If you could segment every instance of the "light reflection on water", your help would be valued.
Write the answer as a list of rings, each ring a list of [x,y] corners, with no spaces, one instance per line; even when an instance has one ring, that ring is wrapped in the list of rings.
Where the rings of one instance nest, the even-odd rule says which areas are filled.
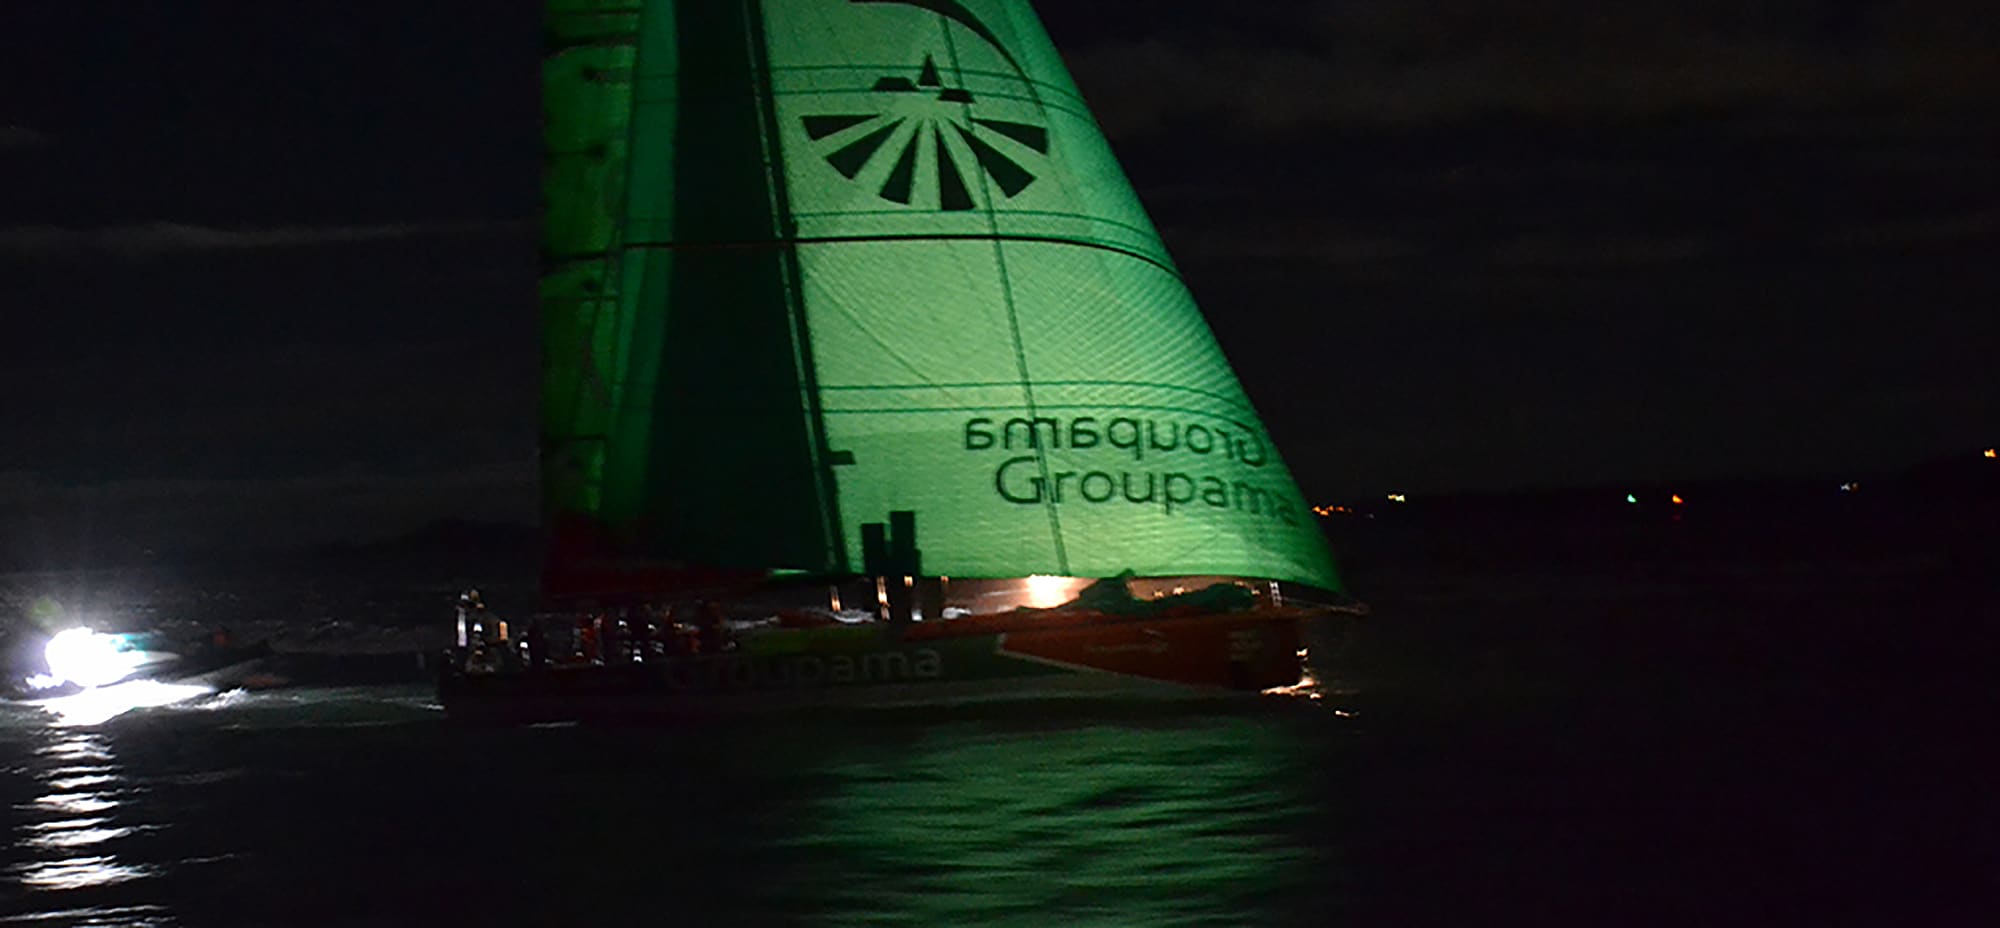
[[[109,784],[117,782],[117,777],[106,774],[89,774],[57,779],[50,779],[45,781],[48,787],[55,790],[64,791],[81,789],[85,787]]]
[[[124,781],[109,737],[91,729],[138,709],[171,705],[209,692],[208,688],[132,681],[31,703],[49,715],[46,727],[37,726],[39,740],[32,754],[49,768],[37,772],[32,765],[8,772],[29,775],[39,784],[39,795],[13,806],[30,820],[18,826],[4,876],[31,897],[66,899],[81,893],[132,884],[158,874],[159,867],[120,858],[118,842],[157,827],[122,823],[125,800],[142,790]],[[35,923],[47,925],[163,925],[172,922],[165,910],[149,906],[72,909],[34,915]]]
[[[109,761],[113,759],[108,747],[99,739],[87,737],[74,737],[38,747],[34,753],[41,756],[58,758],[64,760],[82,760]]]
[[[148,874],[148,869],[120,864],[114,857],[108,856],[70,858],[58,861],[25,865],[18,869],[20,882],[28,889],[50,891],[75,890],[115,885],[144,877]]]
[[[878,760],[843,763],[825,771],[830,786],[799,819],[791,845],[824,870],[816,903],[830,924],[878,924],[889,913],[894,923],[926,925],[1064,922],[1068,924],[1270,924],[1282,913],[1265,910],[1274,898],[1296,898],[1298,887],[1327,878],[1331,862],[1304,832],[1316,805],[1305,785],[1312,773],[1274,728],[1212,721],[1203,725],[1107,726],[1019,731],[998,736],[959,729],[928,736]]]
[[[0,917],[0,925],[32,925],[36,926],[59,925],[69,928],[164,928],[174,923],[164,908],[150,905],[116,907],[99,907],[59,910],[18,917]]]
[[[136,828],[106,828],[74,826],[51,831],[30,837],[20,842],[19,846],[38,850],[73,849],[99,844],[136,833]]]
[[[21,830],[32,834],[97,827],[112,821],[108,818],[64,820],[32,824],[25,827]]]
[[[137,790],[123,780],[109,739],[101,733],[56,727],[45,729],[35,755],[57,763],[35,776],[41,794],[14,807],[31,818],[17,827],[6,875],[25,893],[56,898],[133,883],[156,874],[155,867],[122,859],[114,850],[114,843],[153,827],[120,823],[123,799]],[[165,925],[165,911],[149,905],[60,910],[33,915],[34,923],[53,925]],[[21,922],[21,918],[4,918],[0,924]]]
[[[70,695],[37,701],[33,704],[53,714],[57,725],[83,727],[96,726],[138,709],[159,708],[191,700],[212,693],[213,688],[192,684],[173,684],[149,680],[132,680],[111,685],[87,689]]]
[[[56,793],[39,797],[33,801],[32,806],[62,814],[89,815],[116,809],[119,803],[108,793],[91,793],[79,794]]]

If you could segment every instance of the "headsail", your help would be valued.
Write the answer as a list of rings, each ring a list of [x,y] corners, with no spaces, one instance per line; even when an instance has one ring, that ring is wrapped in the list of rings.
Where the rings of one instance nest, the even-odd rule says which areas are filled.
[[[648,564],[840,574],[861,566],[863,525],[914,511],[925,572],[956,577],[1235,575],[1339,588],[1330,557],[1310,513],[1037,18],[1024,0],[552,0],[547,89],[549,139],[544,480],[561,561],[595,551]]]

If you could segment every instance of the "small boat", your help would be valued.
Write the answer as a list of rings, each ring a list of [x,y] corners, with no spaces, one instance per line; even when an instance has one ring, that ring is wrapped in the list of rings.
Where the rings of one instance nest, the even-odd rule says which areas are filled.
[[[198,683],[219,687],[236,685],[256,672],[274,653],[268,641],[263,640],[242,644],[207,640],[175,644],[158,641],[154,635],[136,634],[94,636],[108,643],[104,646],[108,651],[132,655],[121,664],[130,670],[114,679],[107,673],[107,682],[142,680],[164,683]],[[39,653],[28,655],[25,651],[10,659],[3,691],[7,698],[39,700],[73,695],[91,687],[88,683],[47,677],[50,669]]]
[[[1305,652],[1365,608],[1346,596],[1319,527],[1033,9],[1019,0],[550,0],[547,11],[542,312],[543,615],[505,633],[477,607],[438,677],[441,703],[453,718],[520,720],[673,715],[745,707],[924,704],[1059,695],[1242,696],[1299,684]]]

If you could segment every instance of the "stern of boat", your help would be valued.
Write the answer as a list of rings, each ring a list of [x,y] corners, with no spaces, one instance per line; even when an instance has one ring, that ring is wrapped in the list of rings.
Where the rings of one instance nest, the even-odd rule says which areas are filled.
[[[1304,610],[1273,610],[1184,616],[1009,633],[1001,641],[1002,654],[1084,672],[1113,674],[1196,688],[1255,692],[1297,685],[1304,676],[1308,626],[1314,622],[1336,618]]]

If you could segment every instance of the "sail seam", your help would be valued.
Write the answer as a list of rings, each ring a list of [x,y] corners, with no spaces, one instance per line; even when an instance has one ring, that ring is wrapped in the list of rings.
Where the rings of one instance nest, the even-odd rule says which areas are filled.
[[[1192,394],[1232,405],[1249,411],[1255,408],[1243,400],[1196,388],[1170,384],[1140,381],[1100,380],[1042,380],[1043,384],[1049,386],[1079,386],[1088,387],[1105,386],[1134,387]],[[847,391],[888,391],[942,389],[975,389],[1011,387],[1015,384],[1004,382],[957,382],[953,383],[824,385],[822,390]]]
[[[1153,404],[1121,403],[1116,405],[1102,404],[1038,404],[1034,406],[985,405],[974,407],[941,406],[935,407],[859,408],[839,408],[827,410],[827,415],[892,415],[960,413],[994,410],[1012,411],[1091,410],[1111,411],[1140,410],[1155,412],[1170,412],[1201,417],[1230,424],[1247,432],[1256,431],[1250,423],[1211,412],[1183,407]]]
[[[1041,107],[1044,111],[1060,113],[1095,125],[1093,115],[1085,108],[1046,104],[1036,95],[1013,94],[997,91],[985,91],[981,95],[984,100],[1004,100],[1028,103]],[[830,90],[812,89],[788,91],[786,95],[796,97],[850,97],[856,94],[870,92],[862,89],[848,90]]]
[[[807,72],[852,72],[867,77],[870,82],[884,71],[903,67],[906,62],[884,60],[870,63],[785,65],[772,67],[773,75]],[[1017,73],[977,68],[954,67],[954,73],[962,77],[969,75],[1022,83],[1034,89],[1050,91],[1057,95],[1073,99],[1080,104],[1085,102],[1081,94],[1050,81],[1023,76]],[[816,93],[836,92],[840,91],[812,91]]]
[[[1158,268],[1179,278],[1179,271],[1169,263],[1141,252],[1113,245],[1066,237],[996,233],[987,234],[868,235],[793,237],[766,240],[719,242],[630,242],[620,246],[627,250],[643,249],[681,251],[725,250],[749,248],[792,247],[826,244],[848,244],[926,241],[965,241],[997,243],[1009,241],[1039,244],[1060,244],[1094,249],[1130,257]]]
[[[1107,218],[1081,213],[1052,210],[1038,210],[1019,208],[1011,208],[1007,211],[1010,216],[1065,219],[1123,230],[1142,237],[1155,237],[1158,231]],[[905,211],[882,209],[854,209],[850,210],[825,210],[797,213],[797,218],[814,219],[896,218],[906,215]]]

